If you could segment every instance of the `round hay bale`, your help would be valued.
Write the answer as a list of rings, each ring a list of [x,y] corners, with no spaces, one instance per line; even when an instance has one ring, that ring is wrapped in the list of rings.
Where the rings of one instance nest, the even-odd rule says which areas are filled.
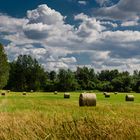
[[[79,97],[79,106],[96,106],[96,94],[90,93],[81,93]]]
[[[32,90],[29,92],[33,93],[35,91]]]
[[[104,92],[103,95],[106,95],[107,93],[108,92]]]
[[[10,93],[10,90],[7,90],[8,93]]]
[[[56,95],[59,93],[56,91],[53,93]]]
[[[126,95],[125,100],[128,101],[134,101],[134,95]]]
[[[26,92],[23,92],[23,95],[26,95]]]
[[[66,99],[70,98],[70,93],[64,93],[64,98],[68,98]]]
[[[110,93],[106,93],[105,96],[105,98],[110,98]]]
[[[114,92],[115,95],[119,94],[117,93],[119,92]]]
[[[2,92],[1,95],[4,96],[7,94],[4,92]]]

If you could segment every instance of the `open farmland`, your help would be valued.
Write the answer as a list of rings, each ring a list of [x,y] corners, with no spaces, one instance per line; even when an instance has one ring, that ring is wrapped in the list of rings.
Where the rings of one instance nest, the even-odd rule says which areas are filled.
[[[22,139],[20,140],[30,139],[28,140],[35,139],[43,140],[47,139],[52,140],[71,139],[69,140],[82,139],[86,140],[93,139],[91,140],[98,139],[117,140],[136,139],[140,139],[140,94],[132,94],[136,97],[134,102],[125,102],[125,93],[120,93],[116,95],[112,93],[110,94],[110,98],[105,98],[102,93],[96,93],[97,97],[97,107],[79,107],[79,93],[71,93],[70,99],[64,99],[64,93],[59,93],[56,95],[52,93],[37,93],[39,92],[31,93],[27,93],[26,95],[22,95],[22,93],[16,93],[10,92],[4,96],[0,96],[0,139]]]

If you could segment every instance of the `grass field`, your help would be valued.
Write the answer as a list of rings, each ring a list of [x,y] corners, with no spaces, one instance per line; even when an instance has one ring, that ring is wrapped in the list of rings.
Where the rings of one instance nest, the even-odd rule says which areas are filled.
[[[11,92],[6,94],[6,96],[0,96],[0,139],[5,140],[67,140],[115,140],[140,140],[140,94],[132,93],[135,97],[135,102],[125,102],[125,93],[120,93],[116,95],[112,93],[110,98],[105,98],[101,92],[96,93],[97,97],[97,107],[79,107],[79,93],[71,93],[71,99],[64,99],[63,96],[64,93],[58,93],[58,95],[54,95],[53,93],[29,93],[25,96],[22,95],[22,93],[15,93]]]

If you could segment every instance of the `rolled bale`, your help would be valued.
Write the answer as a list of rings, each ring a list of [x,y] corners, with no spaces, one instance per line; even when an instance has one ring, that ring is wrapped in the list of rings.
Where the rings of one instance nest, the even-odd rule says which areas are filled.
[[[53,93],[56,95],[59,93],[56,91]]]
[[[64,93],[64,98],[68,99],[69,97],[70,99],[70,93]]]
[[[106,93],[105,96],[105,98],[110,98],[110,93]]]
[[[107,93],[108,92],[104,92],[103,95],[106,95]]]
[[[10,93],[10,90],[7,90],[7,93]]]
[[[125,100],[128,101],[134,101],[134,95],[126,95]]]
[[[1,95],[4,96],[7,94],[3,91],[2,93],[1,91]]]
[[[32,93],[35,91],[31,90],[29,91]]]
[[[26,92],[23,92],[23,95],[26,95]]]
[[[92,93],[81,93],[79,97],[79,106],[96,106],[96,94]]]

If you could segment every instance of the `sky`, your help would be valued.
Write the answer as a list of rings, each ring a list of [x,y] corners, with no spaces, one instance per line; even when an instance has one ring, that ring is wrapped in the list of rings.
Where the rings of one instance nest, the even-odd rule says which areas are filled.
[[[90,68],[94,68],[97,71],[108,69],[117,69],[121,71],[126,71],[133,72],[133,70],[140,70],[140,0],[70,0],[12,0],[1,0],[0,7],[0,41],[3,45],[8,56],[8,60],[11,61],[16,60],[19,55],[22,54],[30,55],[38,60],[46,70],[58,70],[62,68],[67,69],[76,70],[77,66],[81,67],[86,66]]]

